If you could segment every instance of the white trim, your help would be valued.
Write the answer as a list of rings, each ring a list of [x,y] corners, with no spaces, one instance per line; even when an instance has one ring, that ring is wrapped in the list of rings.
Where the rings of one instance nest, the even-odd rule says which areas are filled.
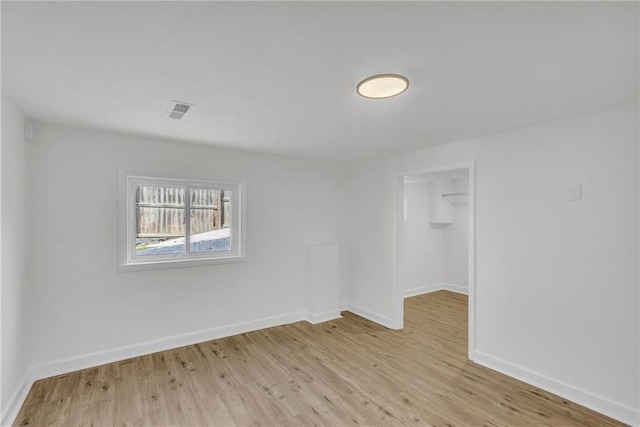
[[[268,317],[250,321],[193,332],[181,334],[137,344],[66,358],[38,365],[33,367],[34,377],[40,379],[123,360],[149,354],[236,335],[249,332],[306,320],[306,313],[298,312]]]
[[[443,284],[439,283],[438,284],[423,286],[410,289],[404,291],[404,298],[407,298],[420,295],[434,292],[439,291],[444,289]]]
[[[151,175],[146,176],[119,170],[119,229],[118,272],[187,267],[245,261],[246,235],[246,180],[227,180],[229,181],[160,177]],[[141,185],[168,186],[185,189],[185,219],[190,217],[189,191],[193,188],[207,188],[232,192],[231,205],[231,251],[217,252],[195,253],[190,251],[189,243],[190,235],[190,221],[185,222],[185,252],[181,254],[159,255],[148,257],[137,257],[135,251],[135,212],[134,199],[136,188]]]
[[[313,324],[317,324],[337,319],[342,317],[339,309],[329,311],[320,313],[315,313],[307,312],[306,319],[309,323]]]
[[[30,367],[23,376],[17,389],[2,412],[0,419],[0,425],[8,426],[13,423],[34,382],[41,379],[144,355],[249,332],[305,320],[314,324],[341,317],[339,309],[327,312],[315,314],[301,312],[269,317],[201,331],[177,335],[147,342],[63,359]],[[640,425],[640,412],[630,407],[572,386],[510,363],[477,350],[474,362],[565,398],[630,425],[636,426]],[[347,304],[345,309],[374,322],[393,329],[390,318],[352,304]],[[444,284],[439,284],[437,290],[435,286],[416,288],[410,291],[425,290],[431,292],[442,289]]]
[[[379,324],[390,329],[400,329],[394,327],[394,324],[391,318],[369,310],[353,304],[348,304],[346,311],[349,311],[359,316]]]
[[[32,378],[31,369],[28,369],[20,380],[18,387],[8,402],[5,408],[2,408],[2,412],[0,416],[0,426],[11,426],[18,414],[30,390],[32,385],[35,380]]]
[[[499,358],[480,351],[476,349],[474,362],[488,368],[525,382],[544,390],[562,397],[600,413],[608,416],[624,423],[634,426],[640,425],[640,411],[625,405],[576,387],[561,381],[550,378],[544,375],[516,365]]]
[[[467,293],[469,297],[468,302],[468,358],[473,361],[475,357],[476,325],[476,300],[475,296],[476,272],[476,231],[475,227],[476,219],[476,169],[475,160],[460,163],[433,167],[423,169],[400,172],[394,175],[395,205],[394,213],[395,255],[393,260],[394,278],[392,291],[393,307],[393,324],[398,328],[402,328],[404,315],[403,302],[406,292],[402,289],[404,270],[404,225],[402,220],[404,213],[404,176],[429,174],[464,169],[468,170],[469,212],[468,249],[469,253],[468,278],[468,284]],[[456,292],[460,291],[459,286],[446,289]]]
[[[468,162],[468,189],[469,193],[468,218],[469,222],[468,227],[468,281],[467,289],[468,301],[468,357],[471,361],[475,359],[476,327],[476,234],[476,161]]]
[[[465,295],[469,295],[468,289],[469,288],[464,286],[447,283],[443,283],[443,288],[441,289],[448,291],[456,293]]]
[[[415,296],[434,292],[444,290],[461,294],[468,295],[468,288],[463,286],[446,283],[437,283],[437,284],[418,287],[410,289],[404,291],[404,298],[412,297]]]
[[[129,272],[155,270],[172,269],[194,267],[206,266],[222,264],[242,263],[247,262],[247,257],[243,255],[234,256],[218,256],[214,258],[190,259],[175,259],[169,260],[165,259],[148,262],[141,262],[133,264],[122,265],[118,265],[118,272]]]
[[[29,368],[23,377],[19,387],[10,400],[7,409],[3,408],[0,426],[11,425],[14,421],[31,387],[35,381],[50,377],[149,354],[222,338],[249,332],[302,321],[308,321],[308,312],[295,312],[287,314],[268,317],[200,331],[186,333],[141,343],[74,356],[40,364]]]
[[[182,334],[136,344],[61,359],[30,367],[21,380],[18,388],[9,401],[7,407],[3,408],[0,422],[1,426],[10,426],[14,421],[34,382],[41,379],[115,362],[149,354],[222,338],[258,330],[304,321],[315,324],[341,318],[340,309],[320,313],[298,312],[268,317],[210,329]],[[353,311],[361,316],[380,323],[376,319],[380,319],[388,324],[391,320],[356,307]]]

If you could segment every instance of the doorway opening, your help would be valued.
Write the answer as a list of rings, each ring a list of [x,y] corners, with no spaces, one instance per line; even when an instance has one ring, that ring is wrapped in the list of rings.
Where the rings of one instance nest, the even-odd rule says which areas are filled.
[[[394,326],[402,328],[404,321],[404,298],[441,290],[451,291],[468,295],[468,358],[473,361],[475,343],[475,162],[464,163],[406,172],[396,176],[396,252],[394,282]]]

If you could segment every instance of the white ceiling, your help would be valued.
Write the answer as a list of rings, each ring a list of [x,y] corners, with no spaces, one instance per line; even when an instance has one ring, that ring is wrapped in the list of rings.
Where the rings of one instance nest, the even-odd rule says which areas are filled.
[[[2,90],[32,119],[232,148],[345,161],[362,160],[494,133],[516,127],[638,100],[639,18],[637,2],[139,2],[2,2]],[[401,73],[411,81],[407,93],[385,100],[369,100],[356,96],[355,85],[362,79],[376,73]],[[163,116],[173,99],[197,105],[180,122]]]

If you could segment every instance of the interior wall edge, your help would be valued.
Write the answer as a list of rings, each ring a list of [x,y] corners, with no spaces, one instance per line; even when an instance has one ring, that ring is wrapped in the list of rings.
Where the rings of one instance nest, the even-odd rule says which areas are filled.
[[[632,408],[604,397],[555,379],[503,360],[480,350],[476,349],[473,362],[493,370],[509,376],[559,396],[600,413],[632,426],[640,426],[640,408]]]
[[[27,248],[29,237],[29,230],[25,217],[26,208],[25,189],[27,178],[27,150],[28,142],[25,136],[25,128],[28,118],[12,99],[3,92],[0,97],[2,124],[0,155],[1,185],[0,209],[2,236],[0,248],[2,254],[0,258],[1,272],[1,327],[0,337],[2,352],[0,370],[1,385],[0,390],[0,425],[6,425],[5,419],[20,407],[21,401],[29,390],[28,371],[30,339],[28,314],[30,285],[28,278]]]

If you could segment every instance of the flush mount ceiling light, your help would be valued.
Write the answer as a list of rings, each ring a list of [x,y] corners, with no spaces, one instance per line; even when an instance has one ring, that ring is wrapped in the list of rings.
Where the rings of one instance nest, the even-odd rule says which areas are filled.
[[[403,76],[395,74],[381,74],[369,77],[361,81],[357,86],[357,90],[358,94],[366,98],[376,99],[380,99],[392,97],[402,93],[408,88],[409,82],[407,78]]]

